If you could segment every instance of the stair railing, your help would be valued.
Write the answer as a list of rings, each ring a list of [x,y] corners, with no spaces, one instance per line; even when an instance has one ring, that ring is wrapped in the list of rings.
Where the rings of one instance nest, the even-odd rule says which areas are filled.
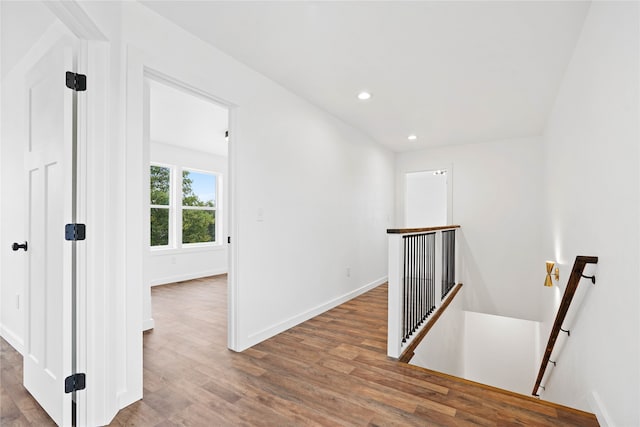
[[[539,397],[538,392],[540,388],[545,388],[541,384],[549,363],[555,364],[557,361],[550,360],[556,341],[560,332],[569,332],[566,330],[562,329],[563,324],[570,306],[579,284],[582,278],[589,278],[595,285],[595,276],[584,276],[584,269],[587,264],[598,264],[598,257],[592,256],[577,256],[574,263],[567,285],[554,322],[540,367],[538,374],[532,393],[533,396]]]
[[[429,319],[435,319],[444,301],[456,284],[457,253],[456,246],[456,232],[461,226],[452,225],[439,227],[396,229],[387,230],[389,238],[389,259],[388,338],[387,355],[392,358],[401,360],[404,354],[412,351],[414,340],[419,339]]]

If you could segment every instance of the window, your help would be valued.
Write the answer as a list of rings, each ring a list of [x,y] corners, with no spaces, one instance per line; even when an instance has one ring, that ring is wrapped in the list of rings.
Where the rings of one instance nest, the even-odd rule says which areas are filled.
[[[150,165],[150,225],[151,229],[150,244],[152,248],[178,248],[188,245],[203,245],[216,243],[217,229],[216,213],[218,205],[218,190],[219,176],[212,172],[198,171],[174,166]]]
[[[215,234],[216,214],[217,179],[216,174],[200,172],[184,169],[182,173],[182,243],[187,244],[211,242],[215,242],[216,232]]]
[[[155,165],[151,165],[150,170],[150,214],[151,236],[150,241],[152,247],[161,246],[168,246],[170,242],[170,226],[171,194],[171,168]]]

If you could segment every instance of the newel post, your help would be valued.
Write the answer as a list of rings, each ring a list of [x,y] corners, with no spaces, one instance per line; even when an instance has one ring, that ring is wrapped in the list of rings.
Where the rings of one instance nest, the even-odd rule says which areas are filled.
[[[387,356],[394,358],[399,358],[401,353],[402,336],[403,300],[403,281],[404,253],[403,238],[402,234],[388,234],[388,252],[389,256],[388,263],[388,329]]]

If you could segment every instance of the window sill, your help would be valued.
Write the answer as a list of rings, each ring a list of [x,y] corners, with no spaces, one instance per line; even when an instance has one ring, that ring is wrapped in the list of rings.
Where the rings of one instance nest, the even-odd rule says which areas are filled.
[[[194,244],[194,246],[187,246],[180,248],[150,248],[150,252],[151,256],[161,256],[168,255],[183,254],[205,252],[214,252],[221,251],[226,249],[226,245],[222,244],[200,245]]]

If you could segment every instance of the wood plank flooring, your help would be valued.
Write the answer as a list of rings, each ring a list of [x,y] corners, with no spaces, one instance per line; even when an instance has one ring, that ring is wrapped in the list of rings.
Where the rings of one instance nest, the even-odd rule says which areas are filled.
[[[4,427],[7,426],[54,426],[56,425],[49,416],[22,385],[23,381],[22,369],[23,363],[22,356],[9,345],[5,340],[0,338],[0,426]]]
[[[386,359],[386,323],[387,287],[381,286],[351,301],[297,326],[242,353],[235,353],[226,349],[226,276],[217,276],[182,283],[153,287],[152,292],[155,329],[144,336],[144,399],[122,410],[110,425],[117,426],[296,426],[300,425],[343,426],[458,426],[473,425],[496,426],[596,426],[597,422],[592,415]],[[28,393],[21,388],[21,357],[6,344],[2,343],[2,425],[47,425],[32,409],[35,402],[25,403]]]

